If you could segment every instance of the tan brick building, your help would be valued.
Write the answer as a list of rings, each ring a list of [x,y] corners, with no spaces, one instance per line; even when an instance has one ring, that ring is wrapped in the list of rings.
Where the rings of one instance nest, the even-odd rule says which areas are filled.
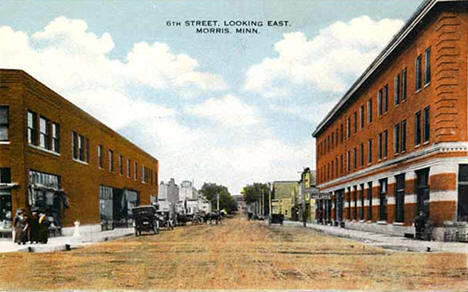
[[[377,231],[399,235],[414,233],[413,220],[420,211],[428,217],[434,226],[433,235],[440,240],[446,227],[450,222],[460,222],[462,228],[468,220],[468,181],[467,84],[468,0],[446,1],[428,0],[423,3],[407,23],[352,86],[318,126],[312,135],[316,138],[316,154],[317,184],[326,199],[322,200],[324,213],[329,223],[343,223],[350,228]]]
[[[158,189],[158,160],[148,154],[23,71],[19,70],[0,70],[0,220],[5,225],[14,214],[17,208],[39,208],[45,210],[54,220],[56,225],[71,226],[76,219],[83,224],[98,225],[104,221],[107,228],[127,223],[131,216],[131,207],[137,204],[149,204],[151,195],[156,196]]]

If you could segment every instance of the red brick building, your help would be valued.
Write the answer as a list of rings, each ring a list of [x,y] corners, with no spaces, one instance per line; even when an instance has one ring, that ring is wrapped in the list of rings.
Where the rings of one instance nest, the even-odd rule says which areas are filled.
[[[420,212],[429,218],[434,227],[433,235],[440,239],[449,220],[463,227],[468,220],[468,181],[467,84],[468,0],[446,1],[428,0],[423,3],[411,18],[322,121],[313,133],[316,140],[316,154],[317,184],[323,196],[324,210],[328,222],[341,223],[350,228],[377,231],[399,235],[414,233],[413,220]]]
[[[38,208],[47,212],[54,220],[55,225],[71,226],[74,221],[78,220],[83,224],[97,225],[104,221],[109,228],[127,223],[130,219],[132,206],[139,204],[149,204],[151,195],[156,196],[158,189],[158,160],[136,146],[23,71],[19,70],[0,70],[0,220],[5,226],[15,212],[17,208]]]

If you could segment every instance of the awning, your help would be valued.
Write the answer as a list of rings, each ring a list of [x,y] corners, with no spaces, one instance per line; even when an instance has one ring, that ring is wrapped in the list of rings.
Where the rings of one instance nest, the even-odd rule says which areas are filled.
[[[11,189],[15,187],[19,186],[19,183],[0,183],[0,190],[5,189]]]

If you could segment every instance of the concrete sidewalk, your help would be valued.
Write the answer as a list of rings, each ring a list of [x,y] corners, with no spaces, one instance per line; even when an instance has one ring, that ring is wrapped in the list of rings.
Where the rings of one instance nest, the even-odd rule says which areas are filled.
[[[468,243],[456,242],[423,241],[400,237],[363,231],[342,228],[333,226],[316,224],[314,223],[307,223],[306,227],[322,232],[326,234],[360,241],[370,245],[393,250],[411,251],[420,252],[440,252],[461,253],[468,254]],[[304,223],[295,221],[284,221],[284,225],[302,227]]]
[[[112,240],[127,236],[134,234],[134,228],[115,228],[117,229],[106,231],[97,231],[80,232],[80,236],[78,237],[70,235],[66,236],[50,237],[47,244],[33,244],[19,245],[13,242],[11,238],[0,238],[0,253],[7,252],[15,252],[19,251],[28,252],[50,252],[67,250],[67,248],[74,248],[98,242]]]

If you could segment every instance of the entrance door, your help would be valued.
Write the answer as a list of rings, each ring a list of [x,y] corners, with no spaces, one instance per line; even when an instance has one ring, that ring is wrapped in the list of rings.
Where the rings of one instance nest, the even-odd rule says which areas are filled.
[[[422,211],[426,217],[429,217],[429,209],[430,195],[428,182],[429,174],[429,168],[428,168],[416,171],[417,177],[417,214]]]
[[[100,185],[100,211],[101,225],[103,230],[113,229],[113,189],[110,187]]]
[[[0,225],[8,225],[8,227],[11,221],[12,217],[11,215],[12,213],[11,195],[10,190],[0,190]]]

